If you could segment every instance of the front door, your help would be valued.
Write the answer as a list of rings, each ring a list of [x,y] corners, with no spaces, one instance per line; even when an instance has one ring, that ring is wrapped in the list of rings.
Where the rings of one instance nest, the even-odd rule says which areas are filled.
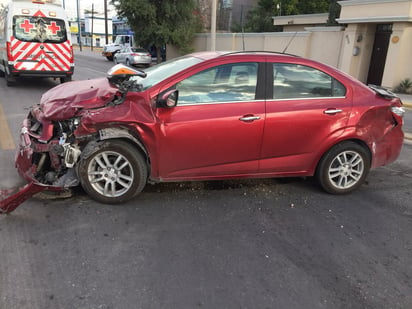
[[[256,94],[258,70],[258,63],[234,63],[221,65],[204,70],[179,82],[174,87],[179,91],[178,105],[172,109],[162,108],[157,109],[159,124],[158,154],[159,160],[159,177],[164,180],[193,179],[249,175],[257,173],[265,118],[265,100],[256,100]]]

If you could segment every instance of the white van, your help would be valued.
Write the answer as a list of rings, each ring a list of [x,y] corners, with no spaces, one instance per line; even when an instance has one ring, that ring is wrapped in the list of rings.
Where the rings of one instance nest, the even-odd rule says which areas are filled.
[[[16,78],[20,76],[60,78],[61,83],[72,79],[74,68],[74,58],[69,27],[66,14],[58,0],[13,0],[0,11],[0,76],[5,76],[8,87],[12,85],[16,82]]]

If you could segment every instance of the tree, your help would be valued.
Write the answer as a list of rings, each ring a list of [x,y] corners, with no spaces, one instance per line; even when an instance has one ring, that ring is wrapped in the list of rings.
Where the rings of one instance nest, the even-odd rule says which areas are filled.
[[[119,16],[126,18],[128,23],[135,35],[135,41],[140,45],[146,47],[156,46],[157,52],[157,57],[160,61],[160,50],[166,44],[174,44],[184,53],[190,52],[192,40],[195,33],[201,30],[201,24],[195,0],[118,0],[112,2]]]
[[[330,0],[329,9],[328,25],[338,25],[338,22],[337,24],[336,20],[340,15],[341,8],[339,4],[338,5],[337,0]],[[340,0],[342,1],[344,0]]]
[[[277,16],[295,15],[304,14],[325,13],[329,11],[330,0],[259,0],[257,6],[249,13],[246,25],[245,26],[245,31],[250,32],[259,32],[276,31],[280,30],[274,26],[272,17]]]
[[[270,0],[259,0],[258,5],[248,13],[247,20],[244,26],[244,32],[272,32],[278,30],[273,24],[272,18],[276,13],[277,9],[277,5],[276,1]]]

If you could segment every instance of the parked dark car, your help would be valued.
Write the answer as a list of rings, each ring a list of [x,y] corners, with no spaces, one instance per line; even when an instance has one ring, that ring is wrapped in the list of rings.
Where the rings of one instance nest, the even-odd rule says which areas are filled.
[[[131,199],[141,191],[147,182],[188,181],[240,178],[315,176],[323,189],[332,194],[347,194],[362,185],[370,169],[391,163],[398,157],[403,143],[402,118],[404,111],[401,101],[390,92],[378,87],[369,87],[332,67],[300,57],[268,52],[202,52],[188,55],[150,67],[144,72],[121,65],[114,66],[109,72],[109,78],[75,81],[59,85],[44,94],[40,103],[34,106],[24,121],[16,159],[17,169],[25,179],[53,187],[67,187],[81,185],[92,198],[103,203],[118,203]]]
[[[151,55],[146,49],[133,47],[126,47],[122,49],[119,52],[114,55],[114,61],[116,64],[123,63],[129,66],[142,66],[147,67],[151,65],[152,61],[152,57]]]

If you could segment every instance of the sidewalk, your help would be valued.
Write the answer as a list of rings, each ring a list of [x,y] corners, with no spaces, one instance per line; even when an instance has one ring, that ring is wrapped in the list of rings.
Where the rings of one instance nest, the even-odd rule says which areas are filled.
[[[404,107],[408,109],[412,109],[412,95],[404,94],[395,94],[399,97],[400,97],[403,103]],[[406,132],[404,129],[404,137],[408,142],[408,143],[412,142],[412,133],[410,132]],[[412,112],[410,111],[406,110],[408,111],[406,112]]]
[[[412,95],[408,94],[402,94],[396,93],[397,96],[400,97],[405,107],[410,108],[412,108]]]

